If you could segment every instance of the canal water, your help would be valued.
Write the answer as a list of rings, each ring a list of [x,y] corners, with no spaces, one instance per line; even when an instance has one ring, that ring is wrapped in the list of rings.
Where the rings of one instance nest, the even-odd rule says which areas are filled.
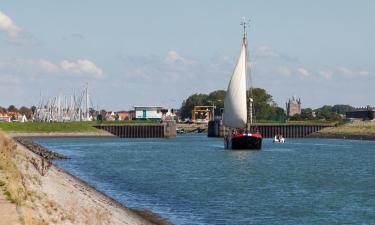
[[[175,224],[375,224],[375,142],[365,141],[318,139],[288,139],[285,144],[273,144],[271,139],[264,139],[263,149],[259,151],[229,151],[223,149],[223,142],[221,138],[208,138],[202,135],[183,135],[173,139],[130,139],[108,138],[52,138],[34,139],[37,143],[70,157],[70,160],[56,161],[58,165],[89,183],[96,188],[129,207],[149,209],[168,219]]]

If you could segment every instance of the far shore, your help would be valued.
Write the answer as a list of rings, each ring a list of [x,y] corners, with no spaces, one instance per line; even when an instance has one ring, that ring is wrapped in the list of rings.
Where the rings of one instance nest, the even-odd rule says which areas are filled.
[[[348,123],[338,126],[325,128],[308,136],[308,137],[313,138],[322,138],[341,139],[364,140],[371,140],[371,141],[375,140],[375,122],[373,121],[355,121],[353,122]]]
[[[32,138],[39,137],[47,137],[56,138],[60,137],[64,138],[71,137],[79,138],[83,138],[94,137],[92,138],[99,137],[118,137],[116,136],[103,130],[99,130],[96,132],[8,132],[7,134],[12,137],[28,137]]]
[[[366,135],[367,134],[358,134],[360,135],[353,134],[339,134],[331,133],[333,134],[317,133],[319,132],[311,134],[305,138],[317,138],[336,139],[343,139],[356,140],[360,140],[375,141],[375,135],[370,134]]]

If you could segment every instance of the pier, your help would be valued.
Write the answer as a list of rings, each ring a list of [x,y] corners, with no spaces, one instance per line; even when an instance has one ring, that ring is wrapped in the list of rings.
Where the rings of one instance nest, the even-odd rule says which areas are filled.
[[[121,138],[172,138],[176,137],[176,126],[173,121],[169,122],[157,124],[113,124],[95,125],[96,128],[104,130],[117,136]]]
[[[265,138],[273,138],[275,135],[280,134],[287,138],[302,138],[307,136],[324,128],[328,127],[332,127],[332,125],[324,124],[274,124],[276,125],[268,124],[254,124],[251,128],[253,132],[257,131]],[[220,121],[210,121],[208,127],[208,137],[220,137],[224,136],[224,130],[224,126],[220,124]],[[230,131],[226,130],[226,134]]]

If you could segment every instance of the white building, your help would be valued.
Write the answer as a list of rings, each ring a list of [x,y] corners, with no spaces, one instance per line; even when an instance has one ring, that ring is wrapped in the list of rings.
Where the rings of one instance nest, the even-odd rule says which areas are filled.
[[[163,115],[162,111],[163,107],[155,106],[136,106],[134,107],[135,113],[135,117],[136,119],[153,120],[157,121],[161,120]]]

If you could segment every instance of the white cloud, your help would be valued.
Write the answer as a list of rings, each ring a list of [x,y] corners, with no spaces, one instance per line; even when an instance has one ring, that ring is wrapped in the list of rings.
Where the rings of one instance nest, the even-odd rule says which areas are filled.
[[[322,70],[324,71],[319,71],[319,75],[323,77],[323,78],[327,80],[331,80],[333,76],[333,72],[328,70]]]
[[[310,76],[310,72],[306,69],[301,67],[297,69],[297,72],[301,75],[305,77],[309,77]]]
[[[288,77],[292,75],[292,74],[291,70],[287,67],[286,66],[282,66],[277,69],[277,70],[281,75],[286,76]]]
[[[269,46],[260,46],[255,49],[254,56],[257,57],[268,57],[272,58],[274,57],[278,57],[279,55],[274,49]]]
[[[366,76],[369,75],[369,72],[365,70],[353,70],[346,67],[338,67],[337,70],[339,74],[350,77],[362,76]]]
[[[2,12],[0,10],[0,31],[4,32],[8,37],[9,40],[14,43],[21,44],[33,44],[36,42],[35,39],[28,34],[14,23],[12,19],[8,16]]]
[[[170,63],[168,64],[177,63],[181,63],[189,65],[195,64],[196,63],[195,60],[187,59],[178,54],[176,51],[172,50],[168,52],[166,57],[165,58],[165,63]]]
[[[60,67],[65,71],[74,73],[75,74],[88,74],[93,75],[97,77],[101,77],[103,74],[103,70],[96,66],[92,61],[85,59],[79,59],[75,62],[70,62],[66,60],[64,60],[60,63]]]
[[[41,70],[47,73],[55,73],[59,71],[59,67],[53,63],[49,61],[42,59],[37,61],[37,65],[39,66]]]
[[[48,60],[42,59],[35,60],[31,59],[19,59],[15,60],[8,61],[0,62],[0,69],[6,69],[12,71],[18,71],[18,73],[40,74],[70,73],[74,74],[90,76],[97,77],[102,77],[104,73],[102,69],[97,66],[91,61],[87,59],[78,59],[77,61],[73,61],[63,60],[59,63],[55,63]]]

